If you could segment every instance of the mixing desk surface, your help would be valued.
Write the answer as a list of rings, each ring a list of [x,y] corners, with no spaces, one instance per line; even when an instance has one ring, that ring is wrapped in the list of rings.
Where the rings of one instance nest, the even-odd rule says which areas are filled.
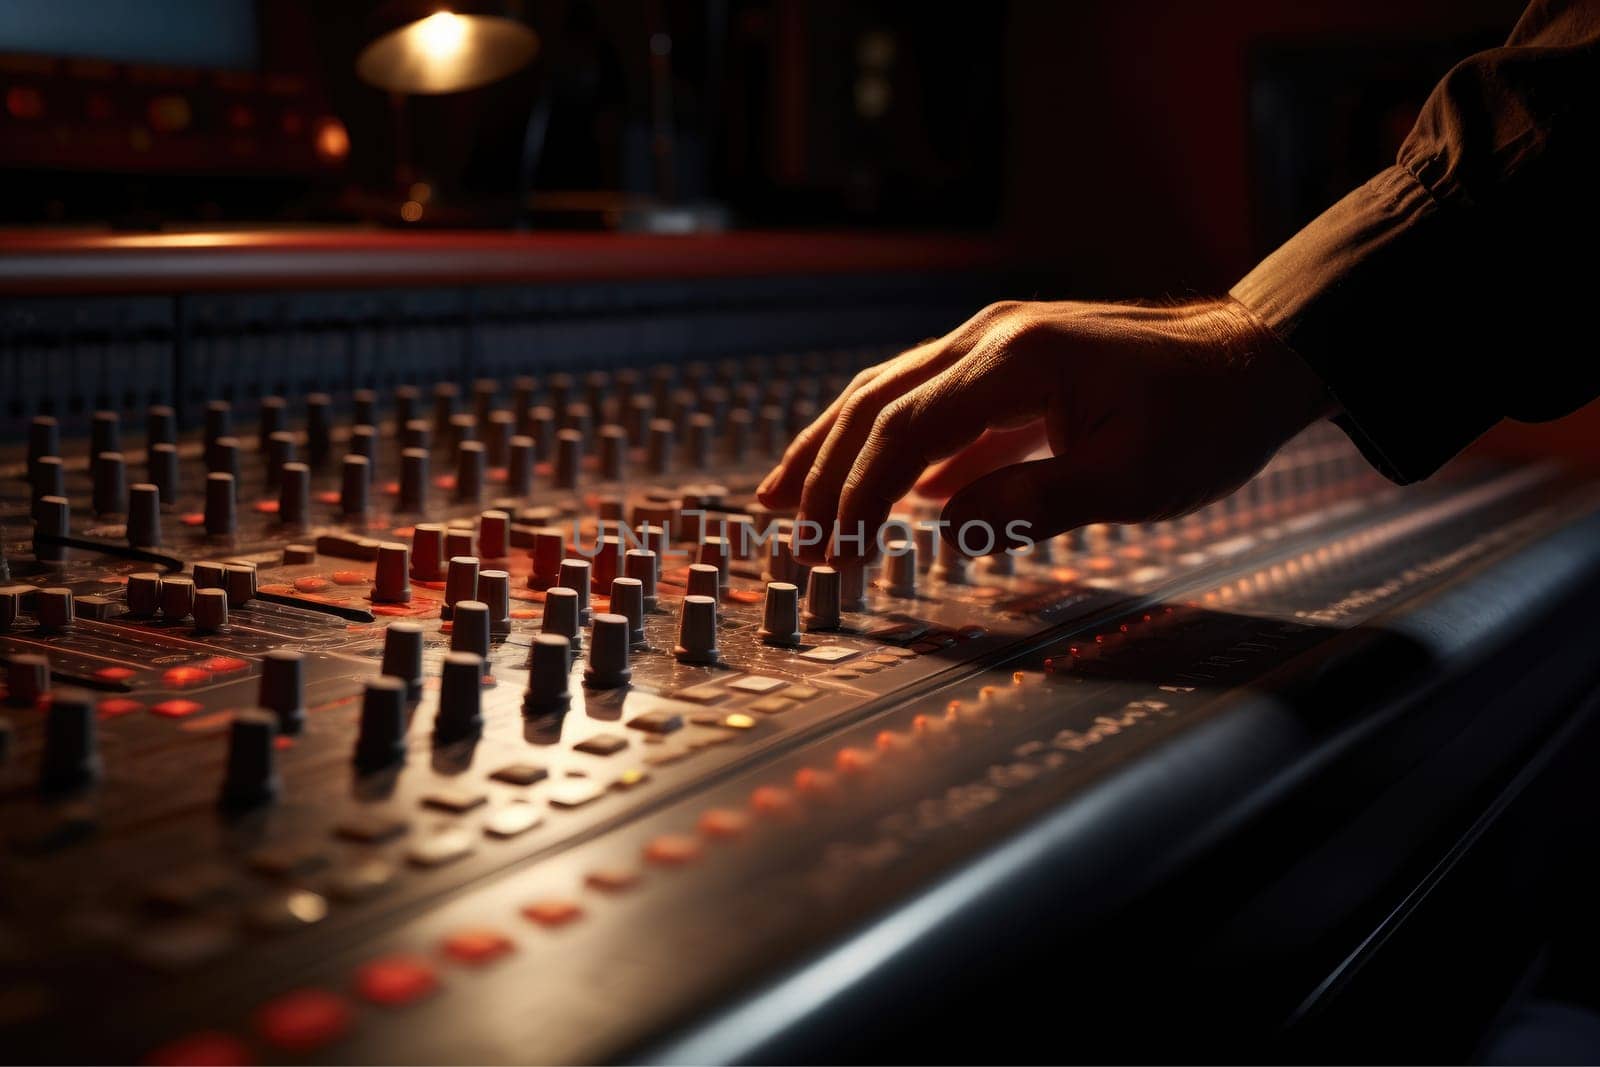
[[[1401,491],[1378,478],[1331,427],[1308,431],[1234,497],[1176,522],[1079,530],[1015,554],[969,561],[941,534],[935,502],[904,502],[901,553],[872,568],[804,568],[787,549],[788,520],[756,505],[752,490],[790,434],[873,352],[620,368],[263,401],[248,425],[219,400],[199,412],[94,413],[84,439],[39,416],[3,466],[0,652],[7,670],[0,740],[0,1018],[7,1061],[571,1062],[633,1057],[699,1060],[832,1055],[860,1023],[838,1001],[903,1012],[869,987],[896,968],[960,968],[978,939],[1020,939],[1047,912],[1062,946],[1112,930],[1110,916],[1244,839],[1276,865],[1250,882],[1262,894],[1336,837],[1327,790],[1352,760],[1383,757],[1359,804],[1407,784],[1436,747],[1478,725],[1495,729],[1478,788],[1557,725],[1535,714],[1496,720],[1488,686],[1479,713],[1444,726],[1426,696],[1460,683],[1595,584],[1593,493],[1550,470],[1461,467],[1428,485]],[[1335,966],[1289,974],[1266,943],[1336,963],[1350,943],[1299,945],[1295,928],[1253,941],[1287,1018]],[[1321,905],[1340,920],[1379,899],[1406,863],[1330,886]],[[1297,798],[1321,811],[1284,837],[1256,816]],[[1393,828],[1416,844],[1448,829],[1441,822]],[[1553,660],[1541,685],[1576,685]],[[942,937],[967,946],[931,962]]]

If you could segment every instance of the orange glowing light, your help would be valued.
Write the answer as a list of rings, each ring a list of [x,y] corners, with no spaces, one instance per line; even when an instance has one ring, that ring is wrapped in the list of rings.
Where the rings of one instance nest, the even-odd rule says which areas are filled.
[[[323,117],[317,121],[313,143],[316,154],[323,162],[332,164],[344,161],[350,152],[350,141],[347,129],[339,119],[332,117]]]

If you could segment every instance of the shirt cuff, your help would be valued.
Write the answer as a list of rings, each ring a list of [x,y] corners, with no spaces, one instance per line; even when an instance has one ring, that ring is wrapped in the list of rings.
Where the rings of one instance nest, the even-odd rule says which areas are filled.
[[[1472,392],[1469,369],[1454,364],[1445,339],[1450,329],[1431,330],[1428,323],[1453,312],[1437,289],[1465,253],[1460,227],[1410,171],[1398,166],[1388,168],[1333,206],[1264,260],[1230,292],[1316,372],[1344,409],[1336,421],[1380,472],[1402,484],[1425,478],[1499,419],[1490,406]]]

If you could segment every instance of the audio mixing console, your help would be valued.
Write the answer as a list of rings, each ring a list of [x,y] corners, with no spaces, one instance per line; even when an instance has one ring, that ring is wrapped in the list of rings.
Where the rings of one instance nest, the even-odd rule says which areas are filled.
[[[761,996],[1013,836],[1067,812],[1093,826],[1089,802],[1127,774],[1157,774],[1141,803],[1184,781],[1182,739],[1218,729],[1302,664],[1547,545],[1592,537],[1592,493],[1543,468],[1465,469],[1408,491],[1384,483],[1330,426],[1306,432],[1235,496],[1176,522],[1079,530],[1015,555],[968,561],[939,533],[936,502],[905,501],[903,552],[870,569],[802,567],[785,547],[785,519],[756,505],[752,490],[790,434],[868,357],[852,354],[567,373],[266,401],[248,426],[215,400],[191,434],[162,406],[133,421],[98,412],[84,441],[40,415],[3,468],[0,650],[6,669],[0,744],[0,1025],[7,1062],[575,1062],[627,1057],[741,1058],[759,1044]],[[1594,578],[1589,553],[1567,553],[1541,580],[1576,590]],[[1129,857],[1073,868],[1090,897]],[[1231,799],[1216,792],[1165,798],[1192,818]],[[1238,786],[1263,778],[1278,751],[1263,743]]]

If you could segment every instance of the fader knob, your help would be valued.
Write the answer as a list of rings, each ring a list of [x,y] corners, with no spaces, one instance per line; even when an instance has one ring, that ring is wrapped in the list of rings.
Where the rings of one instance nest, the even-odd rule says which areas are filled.
[[[276,718],[278,732],[285,735],[297,735],[303,727],[306,715],[305,702],[305,659],[303,653],[288,649],[274,649],[264,654],[258,690],[258,705],[271,711]]]
[[[126,464],[121,452],[103,452],[95,455],[92,467],[92,504],[96,515],[109,515],[122,513],[127,500]]]
[[[885,571],[885,587],[892,595],[900,597],[915,597],[917,584],[917,547],[915,543],[896,539],[886,545]]]
[[[717,602],[711,598],[702,596],[687,596],[683,599],[678,643],[673,652],[679,661],[687,664],[714,665],[720,661],[720,652],[717,641]]]
[[[568,428],[559,431],[556,435],[556,446],[555,457],[552,469],[553,485],[559,489],[571,489],[578,486],[583,454],[583,437],[579,430]]]
[[[482,513],[479,520],[478,539],[478,553],[481,558],[493,560],[504,560],[510,555],[509,537],[510,525],[510,517],[505,511],[491,510]]]
[[[372,599],[374,603],[397,604],[409,603],[412,596],[410,581],[410,549],[405,544],[397,542],[385,542],[378,545]]]
[[[126,601],[129,614],[137,618],[152,618],[160,608],[160,598],[161,576],[155,572],[140,572],[129,575],[126,587]]]
[[[201,634],[211,634],[222,630],[228,623],[228,598],[225,590],[218,588],[207,588],[196,591],[193,611],[195,632]]]
[[[204,517],[204,528],[209,537],[232,537],[237,529],[235,478],[226,472],[213,472],[207,474]]]
[[[302,526],[308,522],[310,507],[310,469],[305,463],[291,462],[283,465],[280,474],[278,518],[282,523],[293,526]]]
[[[231,563],[224,566],[224,588],[229,606],[233,608],[243,607],[256,597],[257,572],[253,565],[242,563]]]
[[[584,684],[592,688],[608,689],[627,686],[631,680],[631,669],[629,663],[629,650],[632,643],[628,619],[619,614],[602,613],[594,616],[590,639],[587,667],[584,674]]]
[[[443,555],[445,527],[441,524],[419,523],[413,527],[411,550],[411,577],[419,581],[436,581],[444,575]]]
[[[169,575],[163,577],[160,584],[160,601],[161,613],[164,618],[175,621],[186,618],[191,614],[196,590],[192,579],[182,575]]]
[[[451,651],[472,653],[485,658],[489,655],[490,645],[489,611],[487,605],[478,600],[460,600],[453,606],[451,625]]]
[[[443,614],[448,619],[456,602],[473,599],[476,595],[479,566],[478,558],[471,556],[454,556],[450,558],[447,572]]]
[[[570,707],[569,676],[572,664],[572,651],[568,638],[557,633],[545,632],[535,636],[530,648],[528,685],[523,698],[523,714],[530,717],[565,713]]]
[[[795,584],[784,582],[772,582],[767,585],[763,621],[759,634],[765,644],[789,647],[800,645],[802,638],[799,627],[799,590]]]
[[[36,706],[40,699],[49,692],[49,660],[42,654],[20,653],[10,657],[7,668],[7,702],[11,707],[28,708]]]
[[[476,503],[482,500],[486,466],[486,449],[482,441],[469,440],[461,443],[457,453],[455,495],[456,501],[464,503]]]
[[[168,441],[149,446],[147,450],[147,478],[150,484],[157,485],[162,503],[170,505],[176,501],[179,484],[179,458],[176,446]]]
[[[40,630],[47,633],[59,633],[72,627],[75,616],[72,590],[64,587],[52,587],[38,590],[35,596],[35,612]]]
[[[629,625],[629,641],[632,646],[641,646],[645,642],[643,588],[642,584],[637,578],[619,577],[612,582],[610,593],[610,606],[613,612],[626,618]]]
[[[162,543],[160,524],[160,496],[158,487],[149,483],[138,483],[129,487],[127,520],[125,531],[128,542],[132,547],[151,548],[158,547]]]
[[[569,588],[558,586],[547,589],[541,628],[542,633],[559,635],[567,639],[574,650],[578,647],[580,628],[577,591]]]
[[[230,724],[226,768],[219,801],[224,808],[239,810],[258,806],[274,801],[280,788],[275,759],[277,721],[272,712],[261,709],[234,712]]]
[[[41,788],[48,792],[70,791],[92,784],[101,774],[94,705],[89,693],[79,688],[59,689],[54,693],[47,712],[40,779]]]
[[[841,598],[841,584],[839,571],[832,567],[820,566],[812,569],[809,579],[804,617],[805,626],[808,631],[823,631],[837,629],[840,624]]]
[[[511,627],[509,596],[510,577],[508,572],[496,569],[480,571],[476,598],[487,606],[490,632],[498,636],[509,634]]]
[[[627,551],[624,566],[626,576],[638,580],[641,584],[641,594],[644,610],[653,611],[657,606],[657,558],[654,552],[640,549]]]
[[[354,762],[360,770],[369,771],[382,769],[403,761],[406,753],[405,737],[407,725],[406,686],[399,678],[380,676],[368,681],[365,688],[358,736],[354,752]]]
[[[439,704],[434,723],[434,741],[439,744],[447,744],[481,736],[483,725],[481,707],[485,659],[479,654],[457,650],[445,655],[442,667]]]
[[[340,497],[341,511],[346,518],[359,518],[365,515],[369,507],[370,484],[370,461],[367,457],[352,453],[345,456],[343,461]]]
[[[588,625],[591,615],[590,598],[591,580],[591,567],[587,560],[569,558],[562,561],[559,576],[559,584],[564,587],[573,589],[577,596],[578,615],[580,625]]]
[[[415,622],[394,622],[386,629],[381,661],[380,674],[400,680],[404,685],[407,699],[415,700],[421,695],[422,685],[424,635],[422,627]]]

